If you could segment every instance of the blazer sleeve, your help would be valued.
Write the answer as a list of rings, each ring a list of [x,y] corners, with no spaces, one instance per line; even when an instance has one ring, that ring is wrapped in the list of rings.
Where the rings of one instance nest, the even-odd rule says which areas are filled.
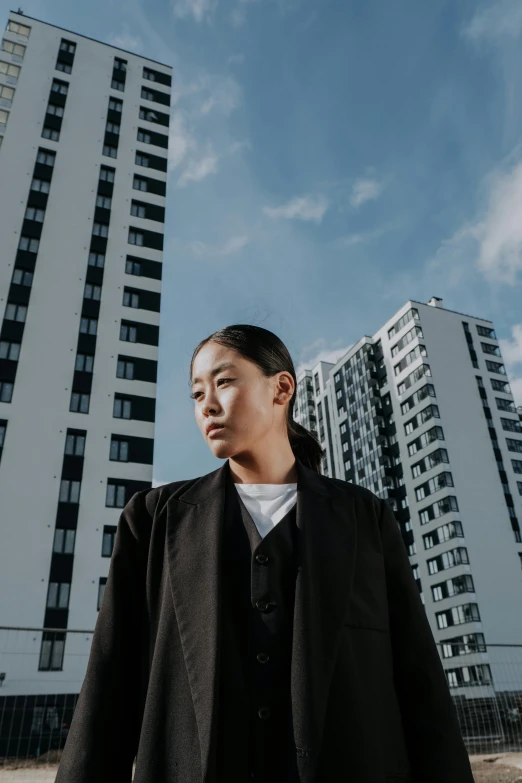
[[[111,561],[102,604],[96,622],[85,676],[62,754],[55,783],[131,783],[133,763],[137,750],[141,721],[140,674],[144,668],[145,600],[146,551],[139,540],[139,532],[146,521],[145,490],[134,494],[124,508],[119,518]]]
[[[436,644],[412,570],[407,551],[397,522],[391,508],[386,500],[381,500],[380,527],[385,565],[395,686],[401,713],[408,754],[412,770],[412,783],[474,783],[469,757],[462,736],[456,711]]]

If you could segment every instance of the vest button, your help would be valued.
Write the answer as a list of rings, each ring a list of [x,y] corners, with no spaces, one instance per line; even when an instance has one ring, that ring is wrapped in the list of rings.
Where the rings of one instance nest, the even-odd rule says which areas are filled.
[[[258,710],[258,714],[261,719],[266,720],[270,718],[271,712],[269,708],[270,707],[263,706]]]
[[[267,556],[263,554],[259,554],[257,555],[256,556],[256,561],[259,563],[266,563],[268,560],[268,556]]]
[[[262,601],[257,601],[256,603],[256,607],[261,611],[266,611],[267,607],[268,609],[268,605],[266,602]]]
[[[269,658],[269,654],[265,653],[262,652],[257,654],[257,659],[260,663],[264,663],[268,662]]]

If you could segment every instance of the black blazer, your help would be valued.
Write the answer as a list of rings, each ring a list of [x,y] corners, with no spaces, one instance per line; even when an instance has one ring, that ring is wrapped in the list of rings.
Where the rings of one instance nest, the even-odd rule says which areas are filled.
[[[401,534],[390,506],[366,488],[318,474],[298,461],[296,521],[303,562],[297,574],[291,674],[291,692],[296,760],[301,783],[400,783],[473,783],[472,772],[447,682]],[[221,589],[220,546],[228,465],[227,460],[221,468],[196,479],[175,482],[136,493],[121,512],[104,597],[94,632],[88,666],[55,783],[130,783],[136,756],[135,783],[227,783],[215,780],[216,701],[218,693]]]

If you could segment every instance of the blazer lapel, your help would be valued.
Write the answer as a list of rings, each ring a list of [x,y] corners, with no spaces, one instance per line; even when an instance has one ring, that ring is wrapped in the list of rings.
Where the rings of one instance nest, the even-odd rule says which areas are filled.
[[[313,783],[320,749],[328,695],[353,579],[357,539],[353,504],[349,494],[332,482],[296,460],[298,474],[296,520],[301,558],[296,584],[291,671],[291,693],[294,733],[299,774],[302,783]],[[171,590],[200,737],[203,783],[215,782],[215,744],[219,669],[221,586],[221,543],[224,515],[224,502],[229,466],[228,459],[222,467],[198,479],[187,489],[167,501],[167,545]]]

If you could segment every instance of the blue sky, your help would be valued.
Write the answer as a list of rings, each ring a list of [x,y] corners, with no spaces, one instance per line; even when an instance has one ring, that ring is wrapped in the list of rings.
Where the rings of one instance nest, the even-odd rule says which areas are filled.
[[[287,343],[297,368],[335,359],[364,334],[372,334],[408,299],[443,298],[445,307],[494,321],[517,404],[522,406],[522,1],[476,2],[472,0],[169,0],[91,0],[87,5],[53,0],[28,0],[22,7],[27,14],[173,65],[174,79],[162,306],[154,484],[199,476],[219,466],[196,427],[188,385],[189,362],[194,346],[212,331],[234,322],[252,322],[275,331]],[[12,5],[0,0],[3,19]]]

